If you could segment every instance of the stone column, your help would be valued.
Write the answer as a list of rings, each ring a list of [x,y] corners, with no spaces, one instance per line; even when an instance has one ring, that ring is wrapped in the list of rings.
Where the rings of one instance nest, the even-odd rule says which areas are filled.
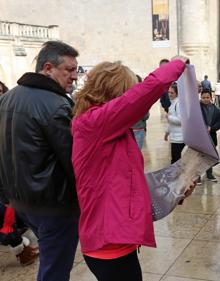
[[[52,39],[58,39],[60,38],[59,31],[59,27],[56,25],[51,25],[47,28],[49,28],[49,38]]]
[[[10,23],[10,35],[17,37],[20,36],[19,29],[19,24],[17,23]]]
[[[216,83],[215,88],[215,102],[218,107],[220,107],[220,83]]]
[[[208,11],[209,9],[208,4],[209,0],[184,0],[178,1],[179,10],[178,8],[179,24],[178,33],[179,43],[179,48],[180,52],[184,54],[190,58],[192,63],[196,65],[197,74],[198,72],[201,80],[202,77],[207,70],[203,68],[207,67],[208,60],[208,56],[210,42],[209,35],[209,30],[208,26],[209,22],[209,15]]]

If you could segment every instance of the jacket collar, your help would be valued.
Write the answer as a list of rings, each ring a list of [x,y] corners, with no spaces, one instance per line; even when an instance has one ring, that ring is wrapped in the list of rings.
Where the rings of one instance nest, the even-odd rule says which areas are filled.
[[[19,85],[26,86],[34,88],[42,89],[50,91],[63,96],[66,97],[66,93],[64,89],[61,87],[59,83],[58,83],[54,80],[42,74],[38,73],[30,72],[28,72],[24,74],[17,82]]]

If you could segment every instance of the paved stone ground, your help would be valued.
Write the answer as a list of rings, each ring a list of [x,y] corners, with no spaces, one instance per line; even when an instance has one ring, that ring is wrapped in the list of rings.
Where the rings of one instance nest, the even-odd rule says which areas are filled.
[[[154,249],[142,247],[140,255],[139,255],[143,271],[143,281],[220,281],[220,184],[208,182],[204,177],[202,186],[197,188],[193,195],[189,199],[184,202],[183,206],[178,206],[172,214],[155,224],[155,230],[157,241],[157,249]],[[163,141],[163,135],[165,123],[161,116],[159,107],[155,106],[151,112],[151,116],[148,125],[146,144],[143,150],[146,170],[153,170],[161,168],[165,166],[169,163],[169,144]],[[13,256],[6,247],[0,247],[0,281],[35,281],[38,263],[25,267],[21,267]],[[71,281],[96,281],[87,268],[78,249],[76,260],[71,275]],[[218,166],[214,168],[214,172],[220,183],[220,169]]]

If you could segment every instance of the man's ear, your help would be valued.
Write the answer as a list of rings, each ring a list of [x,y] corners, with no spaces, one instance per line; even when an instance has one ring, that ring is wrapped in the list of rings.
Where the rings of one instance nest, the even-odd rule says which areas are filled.
[[[52,72],[53,66],[50,62],[46,62],[43,67],[42,73],[46,76],[50,77]]]

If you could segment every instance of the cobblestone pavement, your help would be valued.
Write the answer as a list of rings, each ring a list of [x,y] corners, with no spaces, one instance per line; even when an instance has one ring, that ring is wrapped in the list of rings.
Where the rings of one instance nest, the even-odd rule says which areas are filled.
[[[196,188],[196,190],[192,196],[186,200],[182,206],[178,206],[172,214],[155,224],[155,230],[157,241],[157,248],[154,249],[142,247],[139,255],[143,271],[143,277],[144,281],[157,281],[161,280],[166,281],[220,281],[220,184],[208,182],[204,177],[202,186]],[[163,141],[163,135],[165,124],[164,118],[162,118],[158,104],[152,109],[148,125],[146,144],[143,150],[146,170],[153,170],[161,168],[165,166],[169,163],[169,144]],[[0,281],[30,281],[35,280],[38,262],[32,265],[24,267],[20,266],[13,255],[9,251],[7,247],[0,247]],[[71,275],[71,281],[96,281],[87,268],[78,249],[77,255]],[[220,183],[220,165],[214,168],[214,173]]]

